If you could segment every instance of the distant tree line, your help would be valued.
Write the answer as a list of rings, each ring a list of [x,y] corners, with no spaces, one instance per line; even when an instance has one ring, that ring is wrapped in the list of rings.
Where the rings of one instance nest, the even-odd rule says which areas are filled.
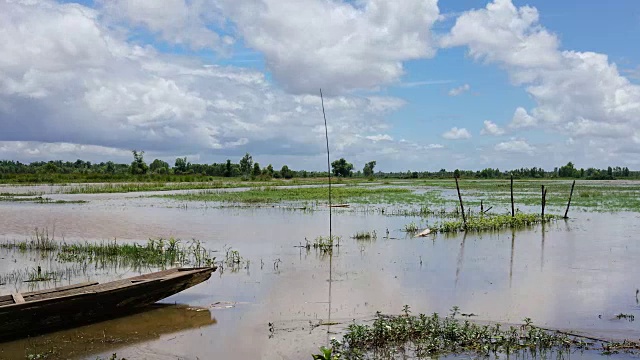
[[[531,168],[524,168],[502,171],[497,168],[493,169],[489,168],[477,171],[463,170],[458,169],[450,171],[443,169],[437,172],[418,172],[412,171],[402,172],[380,173],[375,175],[379,177],[400,178],[453,178],[451,177],[474,179],[506,179],[512,176],[516,179],[568,178],[573,179],[598,180],[633,179],[640,179],[640,171],[630,171],[628,167],[609,167],[605,169],[589,168],[585,169],[583,168],[577,169],[571,161],[565,165],[560,167],[556,167],[551,171],[547,171],[542,168],[535,167]]]
[[[78,159],[74,162],[64,161],[33,162],[28,164],[9,160],[0,160],[0,180],[14,178],[21,175],[33,175],[35,179],[46,179],[39,175],[69,177],[103,180],[107,179],[150,178],[157,178],[169,181],[175,178],[196,179],[200,177],[240,177],[245,180],[258,180],[302,178],[327,176],[327,172],[322,172],[291,169],[285,164],[278,171],[270,164],[263,167],[247,152],[236,164],[229,159],[222,163],[202,164],[192,163],[185,157],[176,158],[173,166],[163,160],[155,159],[148,165],[144,158],[144,151],[132,150],[133,160],[130,164],[118,164],[111,161],[95,163]],[[376,161],[367,162],[361,170],[354,171],[354,165],[343,158],[331,162],[331,172],[333,176],[344,178],[354,177],[377,178],[445,178],[500,179],[512,177],[517,179],[560,178],[590,179],[597,180],[640,178],[640,171],[631,171],[626,167],[609,167],[605,169],[589,168],[576,168],[572,162],[549,171],[537,167],[516,169],[504,171],[488,168],[478,171],[442,169],[436,172],[423,171],[389,172],[375,172]]]

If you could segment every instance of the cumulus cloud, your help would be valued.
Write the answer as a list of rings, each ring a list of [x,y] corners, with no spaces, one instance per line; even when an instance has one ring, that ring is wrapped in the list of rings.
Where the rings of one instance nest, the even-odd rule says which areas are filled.
[[[360,88],[371,88],[396,82],[404,74],[403,61],[428,58],[436,55],[430,29],[440,16],[436,0],[409,0],[398,2],[383,0],[365,0],[353,2],[314,0],[219,0],[222,11],[234,24],[247,45],[263,54],[267,65],[276,80],[285,86],[289,91],[297,93],[317,93],[319,86],[332,94]]]
[[[462,86],[451,89],[448,93],[449,96],[458,96],[470,90],[470,86],[471,85],[467,84],[462,85]]]
[[[512,139],[506,142],[501,142],[495,145],[495,150],[498,151],[512,153],[520,153],[533,154],[535,148],[531,145],[524,139]]]
[[[218,49],[230,45],[235,41],[229,36],[219,36],[217,32],[210,29],[210,24],[222,24],[224,19],[214,1],[208,0],[164,0],[160,1],[152,0],[98,0],[99,5],[107,20],[115,24],[124,23],[129,29],[141,27],[156,35],[162,40],[170,44],[183,45],[197,50],[207,48]]]
[[[472,136],[466,128],[462,128],[454,127],[453,128],[446,132],[442,134],[442,138],[453,140],[470,139]]]
[[[522,128],[535,127],[538,123],[537,119],[528,114],[528,113],[523,107],[518,107],[515,112],[509,125],[509,127],[515,129]]]
[[[491,121],[487,120],[484,121],[484,126],[480,133],[482,135],[488,135],[499,136],[504,134],[505,130],[501,128],[496,124]]]
[[[74,144],[76,153],[89,149],[95,153],[102,151],[108,156],[122,156],[132,149],[145,149],[149,155],[201,154],[203,159],[240,155],[246,152],[303,158],[322,153],[324,134],[319,96],[289,94],[271,85],[259,71],[229,66],[206,65],[196,60],[162,54],[150,47],[142,47],[127,41],[126,35],[104,25],[98,12],[78,4],[61,4],[46,0],[36,0],[27,2],[0,1],[0,22],[4,24],[0,38],[0,125],[3,153],[17,159],[31,159],[39,153],[42,160],[57,156],[73,156],[71,152],[61,153],[47,143]],[[331,146],[339,153],[370,155],[378,151],[373,141],[357,136],[361,134],[382,134],[390,127],[383,119],[384,115],[403,106],[405,101],[393,97],[344,95],[326,97],[325,106],[330,125]],[[413,151],[419,144],[403,144],[387,139],[383,139],[399,151]],[[117,149],[116,153],[104,149]]]
[[[601,129],[608,135],[618,137],[617,141],[609,143],[612,152],[624,143],[632,143],[640,128],[640,86],[633,84],[619,73],[616,65],[610,62],[606,55],[592,52],[561,51],[559,38],[539,24],[539,15],[536,8],[528,6],[516,7],[511,0],[494,0],[483,9],[467,11],[460,16],[449,34],[443,37],[441,44],[446,47],[457,46],[466,46],[470,56],[479,61],[497,64],[508,71],[513,83],[524,87],[536,104],[529,112],[520,107],[516,110],[510,127],[515,128],[538,126],[576,136],[595,136]]]

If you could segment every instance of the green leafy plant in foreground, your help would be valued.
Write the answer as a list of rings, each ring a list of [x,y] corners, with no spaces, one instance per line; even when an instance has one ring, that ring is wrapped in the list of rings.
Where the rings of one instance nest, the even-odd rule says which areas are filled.
[[[340,358],[340,354],[333,354],[333,349],[322,346],[320,349],[321,353],[312,355],[313,360],[337,360]]]
[[[386,316],[379,313],[371,325],[350,324],[342,341],[333,340],[332,345],[333,354],[338,354],[347,359],[392,358],[396,355],[401,354],[423,358],[449,354],[471,353],[484,356],[513,353],[528,349],[533,355],[550,350],[568,350],[570,346],[578,344],[566,335],[550,332],[534,326],[528,321],[524,326],[502,329],[500,324],[488,325],[480,325],[467,320],[461,321],[456,318],[459,308],[454,308],[451,314],[441,318],[436,312],[430,316],[422,314],[415,316],[410,314],[409,307],[405,306],[402,316]]]

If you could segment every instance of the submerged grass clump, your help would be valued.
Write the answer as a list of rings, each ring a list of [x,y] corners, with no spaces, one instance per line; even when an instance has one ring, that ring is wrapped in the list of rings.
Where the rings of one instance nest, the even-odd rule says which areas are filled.
[[[312,249],[312,248],[319,251],[323,254],[328,254],[332,253],[334,248],[338,248],[340,245],[341,236],[331,235],[333,236],[319,236],[315,238],[313,242],[311,242],[305,238],[305,244],[300,246],[308,251]]]
[[[113,263],[138,267],[144,266],[161,267],[191,264],[196,266],[211,265],[215,262],[215,257],[211,257],[209,251],[202,247],[198,241],[194,241],[187,245],[182,245],[181,241],[173,238],[167,239],[151,239],[144,245],[133,243],[120,243],[116,241],[109,242],[93,243],[88,242],[80,243],[57,241],[48,236],[48,232],[36,230],[36,236],[30,240],[0,243],[0,248],[23,251],[38,251],[48,253],[54,253],[58,262],[85,263],[94,263],[98,264]]]
[[[414,233],[419,231],[420,230],[419,226],[415,222],[411,222],[411,223],[405,225],[403,231],[410,233]]]
[[[377,234],[375,230],[373,231],[364,231],[358,232],[352,236],[353,239],[360,240],[373,240],[377,239]]]
[[[497,215],[490,215],[476,216],[468,218],[465,226],[463,220],[445,221],[432,229],[442,233],[448,233],[462,231],[493,231],[505,229],[519,229],[539,224],[551,222],[560,217],[553,215],[545,215],[543,219],[540,214],[534,214],[516,213],[513,217],[509,214]]]
[[[386,316],[378,313],[372,325],[353,324],[348,327],[342,341],[333,340],[332,349],[334,358],[351,359],[387,358],[392,359],[398,356],[425,358],[450,354],[473,354],[481,356],[493,356],[497,358],[499,354],[510,354],[527,349],[533,356],[552,350],[567,351],[571,345],[584,346],[582,343],[562,334],[547,331],[532,325],[530,319],[525,319],[525,324],[519,327],[502,328],[500,324],[490,325],[481,325],[468,321],[461,321],[455,318],[457,314],[457,308],[448,316],[442,317],[435,313],[430,316],[422,314],[415,316],[410,314],[409,306],[405,306],[403,316]]]

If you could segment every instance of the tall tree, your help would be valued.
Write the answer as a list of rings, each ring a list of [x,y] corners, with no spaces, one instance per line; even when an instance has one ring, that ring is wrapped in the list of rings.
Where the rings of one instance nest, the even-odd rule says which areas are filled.
[[[283,166],[280,171],[280,175],[284,178],[287,179],[291,179],[293,176],[293,172],[289,169],[287,165],[283,165]]]
[[[143,158],[144,152],[145,151],[141,151],[139,152],[136,150],[132,150],[132,155],[133,153],[134,160],[131,164],[130,170],[133,175],[135,175],[146,174],[148,170],[148,167]]]
[[[335,176],[349,177],[352,176],[353,165],[352,164],[347,162],[344,158],[335,161],[331,163],[332,169],[333,172]]]
[[[155,159],[149,166],[149,170],[153,173],[161,174],[165,174],[168,173],[169,168],[169,164],[166,162],[159,159]]]
[[[232,175],[232,167],[231,160],[227,159],[224,170],[224,176],[227,177],[231,177]]]
[[[374,172],[374,169],[376,165],[376,161],[370,161],[364,165],[363,171],[363,175],[367,177],[369,177],[373,176]]]
[[[187,162],[187,158],[185,157],[183,158],[178,158],[175,160],[174,167],[174,172],[177,174],[183,174],[187,173],[189,168],[191,164]]]
[[[239,164],[241,173],[243,176],[248,177],[250,176],[253,169],[253,163],[252,156],[248,153],[246,153],[242,159],[241,159]]]

